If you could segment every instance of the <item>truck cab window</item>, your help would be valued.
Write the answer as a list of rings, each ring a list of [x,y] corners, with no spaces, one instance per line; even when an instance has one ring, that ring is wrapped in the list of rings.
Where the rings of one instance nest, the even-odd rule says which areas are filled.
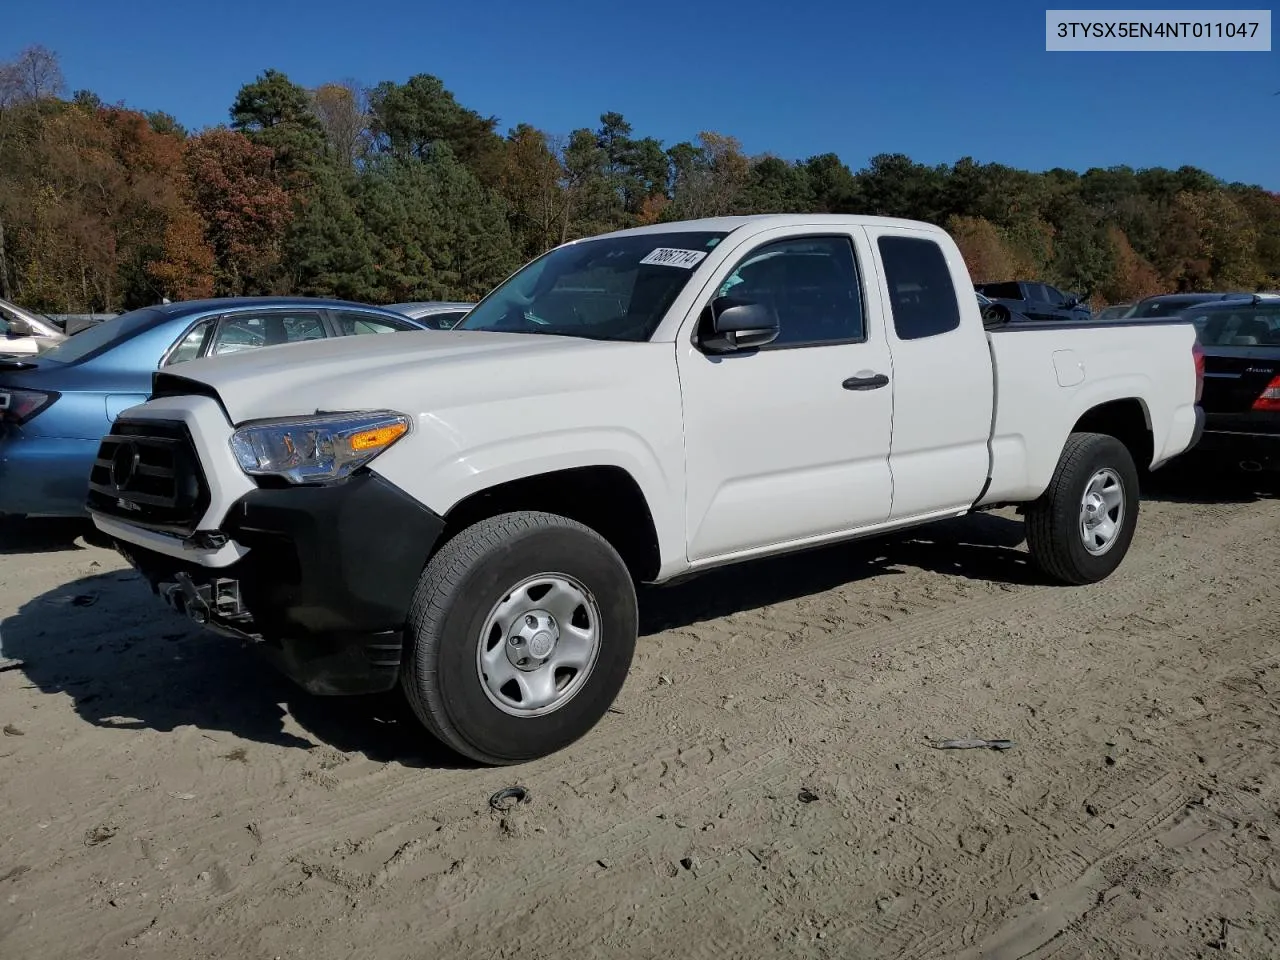
[[[890,295],[895,331],[900,340],[913,340],[947,333],[959,328],[960,320],[958,300],[948,265],[940,247],[936,242],[921,238],[886,235],[877,240]]]
[[[769,305],[778,318],[781,333],[769,348],[858,341],[866,336],[858,271],[851,241],[845,237],[822,237],[783,240],[760,247],[744,258],[720,287],[718,295]]]

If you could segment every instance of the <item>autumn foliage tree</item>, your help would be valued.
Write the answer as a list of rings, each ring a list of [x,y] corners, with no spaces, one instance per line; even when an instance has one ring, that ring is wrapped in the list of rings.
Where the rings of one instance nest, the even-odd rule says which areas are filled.
[[[637,129],[618,111],[601,112],[594,123],[559,133],[516,122],[499,136],[496,117],[461,103],[441,78],[426,73],[367,87],[346,79],[306,89],[278,70],[266,69],[245,83],[229,105],[227,125],[190,133],[159,103],[144,111],[106,104],[92,90],[67,91],[57,56],[34,46],[0,66],[0,295],[46,311],[120,310],[170,299],[236,294],[293,293],[373,301],[479,298],[518,264],[564,241],[599,232],[678,219],[767,212],[831,212],[905,217],[944,225],[954,236],[976,280],[1029,279],[1049,282],[1103,304],[1163,291],[1280,289],[1280,196],[1257,186],[1224,183],[1199,168],[1052,170],[1036,173],[965,157],[952,164],[925,165],[899,153],[878,153],[856,172],[832,151],[797,160],[773,154],[750,155],[733,135],[709,131],[669,146]]]
[[[269,147],[251,142],[244,134],[226,129],[214,129],[188,139],[184,147],[184,165],[191,206],[204,225],[205,238],[215,257],[214,290],[220,295],[240,295],[270,292],[276,289],[284,231],[291,218],[291,201],[273,166],[273,153]]]
[[[1166,288],[1154,266],[1135,250],[1123,230],[1114,225],[1107,228],[1107,236],[1110,250],[1112,270],[1098,292],[1102,301],[1109,303],[1126,302],[1159,293]]]
[[[996,225],[981,217],[957,216],[951,218],[947,226],[960,249],[970,273],[976,282],[994,282],[1019,276],[1021,272],[1016,252]]]

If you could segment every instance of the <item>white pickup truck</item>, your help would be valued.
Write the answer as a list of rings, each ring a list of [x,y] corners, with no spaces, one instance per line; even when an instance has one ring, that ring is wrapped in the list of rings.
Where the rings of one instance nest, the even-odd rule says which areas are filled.
[[[309,691],[339,695],[402,688],[424,726],[458,752],[486,764],[510,764],[550,754],[586,734],[608,709],[628,674],[638,633],[636,583],[662,583],[724,564],[912,526],[997,505],[1023,504],[1031,555],[1049,579],[1075,585],[1101,580],[1118,567],[1136,530],[1139,469],[1154,469],[1193,445],[1201,428],[1199,356],[1190,324],[1025,321],[979,304],[958,248],[946,232],[924,223],[867,217],[789,214],[663,224],[567,243],[531,262],[493,291],[454,329],[292,345],[185,364],[180,372],[156,374],[152,400],[125,412],[104,440],[90,480],[89,507],[96,524],[171,605],[209,626],[255,642]]]

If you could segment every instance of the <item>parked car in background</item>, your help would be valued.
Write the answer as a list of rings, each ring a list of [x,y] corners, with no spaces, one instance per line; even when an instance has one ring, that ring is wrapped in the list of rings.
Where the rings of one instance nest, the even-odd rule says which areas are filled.
[[[65,333],[70,336],[96,325],[108,319],[119,315],[115,313],[107,312],[103,313],[79,314],[49,314],[49,318]]]
[[[1209,293],[1185,293],[1156,295],[1145,298],[1137,302],[1125,318],[1132,319],[1164,318],[1174,316],[1183,312],[1188,308],[1215,301],[1234,299],[1251,296],[1242,292],[1211,292]]]
[[[144,308],[107,320],[68,338],[40,356],[0,358],[0,514],[43,516],[83,516],[89,475],[100,440],[120,412],[145,401],[151,392],[153,374],[160,369],[170,370],[197,357],[220,356],[284,344],[342,336],[426,329],[419,322],[388,310],[355,303],[304,298],[231,298],[177,303]],[[139,464],[138,470],[166,469],[153,464]],[[288,355],[283,353],[275,362],[287,365]]]
[[[1090,309],[1080,296],[1063,292],[1048,284],[1022,281],[984,282],[973,286],[976,291],[1009,308],[1012,312],[1033,320],[1068,320],[1072,321],[1089,320],[1092,316]]]
[[[103,440],[87,495],[95,523],[172,606],[199,622],[247,639],[310,691],[332,695],[402,689],[423,726],[465,756],[491,765],[521,762],[552,753],[586,733],[607,711],[628,674],[637,638],[636,582],[663,583],[725,564],[900,529],[1003,504],[1023,507],[1030,557],[1049,580],[1067,584],[1097,583],[1120,566],[1137,527],[1140,466],[1155,469],[1193,444],[1200,424],[1194,330],[1186,323],[1121,326],[1023,321],[997,302],[982,310],[956,242],[936,225],[893,219],[828,215],[773,215],[659,224],[563,244],[511,276],[450,331],[361,342],[302,344],[290,365],[262,353],[201,361],[155,376],[154,400],[124,413]],[[127,472],[139,454],[176,467],[155,481]]]
[[[1122,303],[1124,304],[1109,305],[1096,312],[1094,316],[1094,321],[1109,321],[1121,319],[1127,317],[1134,307],[1134,303]]]
[[[52,348],[66,339],[66,335],[48,318],[27,310],[6,300],[0,299],[0,355],[35,355]]]
[[[1195,449],[1196,457],[1213,457],[1249,471],[1280,472],[1280,296],[1260,294],[1238,299],[1202,303],[1185,311],[1183,316],[1195,326],[1203,355],[1204,371],[1203,406],[1206,418],[1204,435]]]
[[[458,323],[475,304],[460,302],[408,302],[389,305],[387,309],[393,310],[421,322],[429,329],[450,329]]]

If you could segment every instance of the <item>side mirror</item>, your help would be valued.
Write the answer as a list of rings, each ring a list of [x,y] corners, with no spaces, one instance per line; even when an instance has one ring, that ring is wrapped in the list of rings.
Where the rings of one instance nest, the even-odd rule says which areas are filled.
[[[726,353],[755,348],[768,344],[777,338],[780,332],[779,322],[775,312],[766,305],[721,296],[710,303],[711,319],[711,332],[702,338],[702,347],[711,353]]]
[[[8,332],[10,336],[19,337],[31,337],[35,335],[35,332],[27,320],[16,317],[7,321]]]
[[[1006,305],[998,303],[990,303],[983,308],[981,312],[984,325],[988,327],[999,326],[1009,323],[1012,319],[1012,312]]]

